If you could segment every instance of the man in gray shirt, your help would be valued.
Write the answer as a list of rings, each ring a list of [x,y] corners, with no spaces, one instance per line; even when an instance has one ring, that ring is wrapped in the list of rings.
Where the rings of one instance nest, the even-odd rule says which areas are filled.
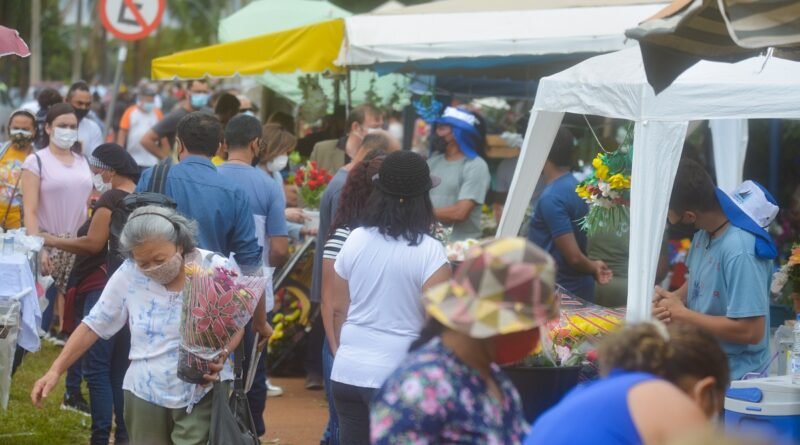
[[[436,134],[446,142],[445,152],[431,155],[428,161],[431,174],[441,178],[441,184],[429,192],[436,218],[445,226],[453,226],[449,241],[459,241],[471,238],[478,239],[482,238],[481,223],[481,212],[490,184],[491,178],[487,164],[478,154],[478,148],[482,142],[480,133],[477,129],[478,120],[476,116],[465,110],[447,107],[442,117],[436,120]]]

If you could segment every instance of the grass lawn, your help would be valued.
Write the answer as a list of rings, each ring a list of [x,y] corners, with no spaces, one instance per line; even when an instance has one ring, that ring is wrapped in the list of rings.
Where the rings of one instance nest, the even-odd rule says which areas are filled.
[[[68,411],[59,410],[64,392],[64,377],[44,402],[44,406],[41,410],[34,407],[30,400],[30,393],[36,380],[43,375],[62,349],[43,342],[41,350],[34,354],[27,354],[12,381],[11,392],[7,411],[0,410],[0,445],[37,445],[86,444],[89,440],[91,421],[89,417]]]

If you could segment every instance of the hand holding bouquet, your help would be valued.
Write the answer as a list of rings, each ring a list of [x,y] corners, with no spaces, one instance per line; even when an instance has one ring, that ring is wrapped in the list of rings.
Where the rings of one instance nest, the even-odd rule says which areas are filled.
[[[219,356],[225,349],[234,335],[243,328],[253,314],[258,302],[264,295],[268,277],[245,276],[233,268],[214,266],[205,269],[195,265],[187,271],[187,283],[183,295],[181,330],[181,342],[179,354],[178,377],[189,383],[204,384],[203,374],[210,374],[208,364]]]

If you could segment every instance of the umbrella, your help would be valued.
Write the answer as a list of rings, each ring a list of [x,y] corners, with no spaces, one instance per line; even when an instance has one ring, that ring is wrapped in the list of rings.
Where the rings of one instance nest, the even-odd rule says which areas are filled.
[[[657,93],[669,86],[681,73],[702,59],[724,62],[734,62],[751,57],[770,47],[777,48],[776,56],[795,59],[800,57],[800,2],[793,0],[774,0],[768,1],[746,0],[676,0],[661,11],[635,28],[626,31],[627,36],[639,41],[648,81]]]
[[[12,54],[22,57],[26,57],[30,56],[30,51],[27,45],[20,36],[17,30],[1,26],[0,27],[0,57]]]

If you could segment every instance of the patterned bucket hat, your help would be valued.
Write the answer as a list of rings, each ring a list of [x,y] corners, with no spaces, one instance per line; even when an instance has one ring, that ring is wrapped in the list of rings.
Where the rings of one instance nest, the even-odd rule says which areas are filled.
[[[424,297],[424,304],[429,314],[446,326],[474,338],[485,338],[533,329],[559,316],[559,305],[555,290],[556,269],[554,260],[549,254],[523,238],[503,238],[484,242],[473,247],[450,281],[429,290]]]

